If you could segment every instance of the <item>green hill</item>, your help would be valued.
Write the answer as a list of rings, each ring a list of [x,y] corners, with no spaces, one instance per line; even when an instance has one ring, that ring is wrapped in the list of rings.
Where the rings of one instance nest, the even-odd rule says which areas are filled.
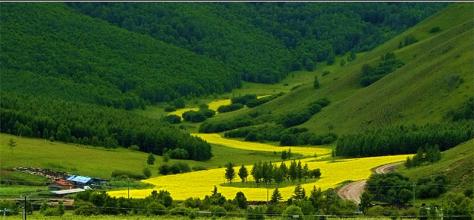
[[[368,129],[400,124],[420,124],[443,121],[449,111],[461,107],[472,95],[472,83],[474,79],[472,58],[473,54],[473,21],[472,16],[473,4],[456,4],[427,19],[419,24],[371,51],[358,55],[355,61],[350,62],[344,66],[325,66],[314,74],[319,77],[321,88],[316,90],[310,82],[279,98],[255,108],[227,114],[219,115],[210,121],[228,120],[257,112],[271,114],[264,117],[255,117],[259,123],[277,122],[280,117],[285,114],[303,111],[305,106],[321,98],[328,98],[332,103],[323,109],[306,122],[298,127],[306,128],[316,133],[334,132],[338,134],[354,133]],[[364,64],[374,64],[379,62],[379,57],[389,52],[393,52],[397,58],[404,62],[403,66],[367,87],[360,86],[361,69]],[[418,42],[399,48],[400,42],[405,40],[409,36],[413,36]],[[440,32],[430,33],[430,30],[440,28]]]
[[[213,3],[201,4],[168,3],[128,4],[119,3],[109,4],[77,3],[70,6],[85,14],[106,20],[111,23],[132,31],[149,35],[174,45],[191,50],[222,62],[240,74],[244,80],[256,82],[271,83],[279,81],[290,71],[304,69],[312,70],[319,61],[334,60],[334,56],[352,50],[358,51],[371,49],[445,6],[444,4],[387,4],[383,3],[358,5],[342,4],[313,4],[297,3],[267,4],[251,3],[217,4]]]
[[[414,180],[417,180],[421,178],[443,174],[448,178],[449,184],[447,188],[451,191],[462,193],[466,189],[472,189],[473,185],[472,184],[474,180],[474,151],[472,150],[474,147],[474,138],[442,153],[441,160],[433,164],[412,168],[408,169],[404,168],[399,169],[400,172]]]
[[[148,102],[166,101],[181,96],[193,96],[227,91],[240,85],[240,80],[235,73],[218,62],[166,43],[146,35],[130,32],[112,25],[104,21],[83,15],[62,4],[23,4],[5,4],[0,8],[1,30],[1,52],[0,59],[2,91],[30,94],[62,99],[129,109],[143,106]]]

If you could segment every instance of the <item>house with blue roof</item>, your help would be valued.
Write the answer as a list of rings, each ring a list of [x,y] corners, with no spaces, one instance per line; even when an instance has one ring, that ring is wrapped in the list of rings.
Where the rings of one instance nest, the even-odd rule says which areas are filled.
[[[71,175],[73,176],[69,176],[66,180],[72,183],[77,187],[81,187],[82,188],[86,186],[93,186],[102,184],[105,181],[100,179],[85,176]]]

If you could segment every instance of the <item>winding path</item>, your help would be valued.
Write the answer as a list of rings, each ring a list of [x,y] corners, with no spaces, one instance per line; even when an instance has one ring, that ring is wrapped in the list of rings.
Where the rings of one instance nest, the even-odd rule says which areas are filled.
[[[360,201],[360,198],[364,190],[367,180],[359,180],[361,181],[357,181],[349,183],[340,188],[337,193],[341,198],[352,201],[359,205]],[[373,173],[381,174],[388,173],[394,171],[396,166],[397,166],[402,163],[399,162],[395,162],[397,163],[392,163],[383,165],[375,168]]]

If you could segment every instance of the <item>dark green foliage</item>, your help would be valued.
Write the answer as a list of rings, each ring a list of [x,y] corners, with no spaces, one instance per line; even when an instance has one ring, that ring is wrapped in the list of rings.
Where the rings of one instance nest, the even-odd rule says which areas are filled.
[[[240,96],[231,98],[231,103],[234,104],[240,104],[245,105],[249,102],[257,99],[257,96],[254,94],[248,94],[246,95]]]
[[[416,184],[416,190],[417,198],[436,198],[447,191],[447,187],[448,181],[447,177],[444,175],[436,175],[438,176],[434,176],[422,178],[418,179],[417,183]]]
[[[74,214],[77,215],[88,216],[95,215],[99,214],[99,210],[95,207],[93,203],[89,202],[75,202],[75,207]]]
[[[165,207],[169,207],[172,205],[173,201],[173,200],[170,193],[168,191],[162,190],[161,189],[158,193],[155,189],[151,193],[151,195],[145,198],[147,200],[157,202],[160,204],[164,205]]]
[[[227,105],[223,105],[218,107],[217,111],[220,113],[230,112],[233,111],[238,110],[244,107],[244,105],[239,103],[232,103],[234,104]]]
[[[386,174],[374,174],[368,179],[366,187],[367,192],[373,196],[373,200],[378,201],[389,203],[394,205],[405,206],[411,201],[413,189],[412,184],[407,177],[402,176],[401,174],[395,173],[390,173]]]
[[[356,53],[354,51],[350,51],[348,58],[347,56],[347,61],[350,62],[355,60],[356,58]]]
[[[175,99],[172,104],[173,104],[173,106],[177,109],[183,108],[185,107],[185,103],[183,99],[181,98],[177,98],[179,99]]]
[[[145,179],[146,177],[145,175],[137,173],[134,173],[130,171],[116,170],[112,172],[111,177],[114,178],[129,178],[138,180],[141,179]]]
[[[303,111],[301,112],[293,113],[288,113],[282,117],[281,122],[281,124],[285,127],[290,127],[301,124],[305,122],[310,119],[312,115],[307,111]]]
[[[7,210],[9,211],[5,211],[5,215],[9,216],[12,215],[17,215],[19,211],[19,207],[17,205],[15,201],[1,200],[0,203],[0,209],[2,212],[2,216],[3,214],[3,210]]]
[[[234,168],[233,169],[234,164],[230,162],[228,163],[227,163],[225,167],[226,167],[225,172],[225,177],[231,184],[232,182],[232,181],[235,177],[235,173],[236,175]]]
[[[436,33],[441,31],[441,28],[438,26],[434,27],[429,30],[429,33]]]
[[[282,93],[277,93],[279,94],[271,95],[267,96],[256,99],[248,100],[246,104],[247,107],[252,108],[260,105],[270,101],[284,94]]]
[[[278,203],[281,199],[282,201],[282,196],[279,190],[277,189],[279,188],[275,188],[275,189],[272,193],[271,199],[270,202],[273,203]]]
[[[375,82],[383,77],[388,74],[394,71],[398,68],[402,66],[403,66],[404,63],[396,58],[395,54],[391,52],[390,52],[383,55],[382,55],[379,62],[376,67],[374,67],[368,64],[364,64],[361,71],[361,75],[360,84],[363,86],[367,86]]]
[[[468,198],[461,194],[449,193],[451,194],[446,195],[445,200],[444,198],[443,203],[444,219],[451,220],[470,220],[473,218],[473,214],[472,209],[473,211],[474,205],[472,199]]]
[[[192,110],[183,113],[182,116],[185,121],[194,122],[201,122],[207,119],[207,117],[200,111],[196,111]]]
[[[470,97],[467,101],[462,104],[459,108],[451,110],[452,111],[448,112],[447,117],[451,119],[453,121],[472,120],[474,120],[474,97]]]
[[[303,219],[304,216],[302,211],[301,208],[295,205],[289,205],[284,211],[282,215],[285,219]]]
[[[248,176],[248,172],[247,168],[243,165],[242,165],[239,170],[238,175],[240,178],[242,182],[245,182],[246,181]]]
[[[292,161],[288,169],[284,162],[283,162],[278,166],[269,162],[259,162],[255,163],[251,171],[251,175],[253,176],[256,183],[270,183],[274,182],[278,184],[284,181],[289,180],[293,182],[296,181],[301,181],[302,179],[313,178],[319,178],[321,174],[319,169],[316,169],[310,172],[307,168],[307,164],[303,167],[300,161]]]
[[[246,219],[249,220],[264,220],[265,218],[265,210],[264,206],[256,206],[252,207],[249,207],[247,210],[247,214]]]
[[[147,214],[150,215],[162,215],[166,214],[166,207],[161,204],[157,202],[151,202],[146,206]]]
[[[395,126],[368,130],[363,133],[343,136],[339,138],[336,147],[336,156],[372,156],[415,153],[420,146],[428,145],[432,146],[439,145],[439,150],[444,151],[474,137],[474,123],[467,121],[464,122],[450,123],[430,124],[419,126]]]
[[[401,48],[412,44],[418,42],[418,41],[413,35],[409,35],[405,37],[402,42],[399,43],[399,48]]]
[[[319,89],[320,88],[320,84],[317,76],[315,76],[314,79],[313,83],[313,87],[316,89]]]
[[[147,158],[147,164],[149,165],[153,165],[155,161],[155,158],[153,154],[149,154]]]
[[[173,124],[177,124],[181,122],[181,117],[177,115],[171,114],[172,115],[168,115],[164,117],[164,120],[169,123]]]
[[[161,165],[158,169],[159,173],[163,175],[174,174],[190,172],[191,170],[191,169],[187,163],[181,162],[177,162],[171,165],[167,164],[165,164]]]
[[[165,149],[183,148],[188,152],[188,159],[201,160],[211,159],[211,148],[209,144],[178,129],[157,120],[152,120],[124,111],[101,106],[52,100],[39,97],[19,96],[8,93],[2,93],[0,107],[0,131],[17,135],[47,138],[68,142],[110,147],[137,145],[141,151],[162,155]]]
[[[416,155],[411,158],[407,158],[405,165],[408,168],[433,163],[439,161],[441,158],[441,153],[438,146],[437,145],[431,146],[427,145],[419,148],[416,154]]]
[[[144,35],[131,32],[81,14],[62,4],[33,5],[29,4],[9,4],[1,7],[2,32],[1,46],[2,50],[1,65],[2,90],[6,91],[51,97],[72,101],[85,102],[120,108],[130,109],[144,106],[146,102],[168,101],[181,96],[193,96],[227,91],[240,85],[238,75],[218,62]]]
[[[248,205],[246,197],[245,197],[244,193],[240,192],[237,192],[235,198],[234,197],[234,202],[236,203],[238,207],[242,209],[246,209]]]
[[[212,206],[209,211],[211,212],[213,216],[220,217],[226,216],[227,212],[223,207],[219,206]]]
[[[170,150],[166,152],[167,156],[168,154],[170,158],[175,159],[185,159],[189,158],[189,154],[187,150],[180,148],[175,148],[177,149]]]

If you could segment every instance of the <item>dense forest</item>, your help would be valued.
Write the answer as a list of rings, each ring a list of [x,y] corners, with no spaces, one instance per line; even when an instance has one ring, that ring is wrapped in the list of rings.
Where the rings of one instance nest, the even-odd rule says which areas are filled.
[[[128,113],[123,110],[119,110],[108,107],[101,107],[96,105],[75,103],[30,96],[18,96],[8,93],[2,93],[0,107],[0,132],[9,133],[21,136],[37,137],[54,140],[99,146],[114,147],[122,146],[126,147],[137,146],[139,150],[162,155],[169,152],[172,157],[174,151],[185,152],[186,158],[179,159],[207,160],[211,158],[211,146],[207,143],[165,123],[155,120],[150,120],[137,115]]]
[[[440,150],[446,150],[474,137],[474,125],[473,121],[462,121],[458,122],[431,124],[420,126],[413,125],[411,126],[394,126],[368,130],[362,133],[342,136],[338,139],[336,147],[336,155],[341,156],[372,156],[402,154],[416,153],[420,146],[431,145],[438,145]]]
[[[228,91],[240,85],[240,80],[230,69],[218,62],[208,58],[160,41],[148,36],[127,31],[99,20],[82,15],[61,4],[5,4],[0,8],[2,24],[0,31],[2,38],[0,60],[1,65],[2,91],[39,95],[64,99],[70,101],[84,102],[128,109],[145,106],[143,104],[169,100],[182,96],[194,96]]]
[[[326,61],[330,64],[334,62],[335,55],[340,55],[350,51],[363,51],[368,50],[387,40],[442,8],[445,4],[392,4],[388,3],[366,4],[314,4],[292,3],[271,4],[261,3],[217,4],[213,3],[205,4],[138,4],[108,3],[101,4],[89,3],[72,3],[68,5],[85,14],[106,20],[128,30],[149,35],[164,41],[223,62],[237,72],[245,80],[250,81],[272,83],[280,80],[290,71],[303,69],[312,70],[317,62]]]

